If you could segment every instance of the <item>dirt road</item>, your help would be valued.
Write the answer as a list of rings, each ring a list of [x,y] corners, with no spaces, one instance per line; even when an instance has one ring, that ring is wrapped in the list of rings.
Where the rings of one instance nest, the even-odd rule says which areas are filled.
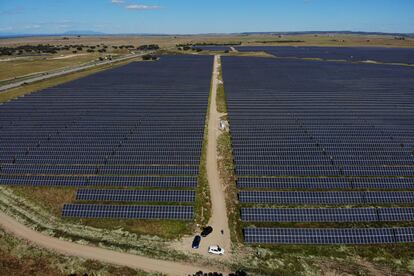
[[[207,167],[207,173],[210,189],[210,193],[212,204],[212,210],[209,224],[213,227],[214,231],[204,242],[213,245],[218,244],[226,250],[226,257],[230,257],[231,253],[231,244],[225,197],[225,190],[219,176],[218,166],[217,139],[220,133],[219,126],[221,114],[217,112],[216,97],[218,82],[219,71],[218,70],[220,66],[220,56],[215,56],[213,76],[212,89],[209,118],[208,129]],[[219,231],[223,229],[224,235]]]
[[[210,271],[219,271],[214,268],[197,266],[193,264],[175,263],[177,262],[159,260],[130,254],[117,252],[97,247],[82,245],[65,241],[59,239],[44,235],[21,224],[12,218],[0,212],[0,225],[5,231],[18,237],[29,241],[41,247],[61,254],[73,256],[95,260],[121,266],[125,266],[150,272],[158,272],[170,275],[185,275],[192,274],[201,270],[205,272]]]

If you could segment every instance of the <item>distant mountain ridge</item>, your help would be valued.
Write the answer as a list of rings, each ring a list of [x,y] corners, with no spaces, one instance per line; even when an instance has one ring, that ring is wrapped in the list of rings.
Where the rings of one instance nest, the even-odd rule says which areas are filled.
[[[73,31],[68,31],[63,33],[63,35],[105,35],[105,33],[101,32],[86,30],[71,30]]]

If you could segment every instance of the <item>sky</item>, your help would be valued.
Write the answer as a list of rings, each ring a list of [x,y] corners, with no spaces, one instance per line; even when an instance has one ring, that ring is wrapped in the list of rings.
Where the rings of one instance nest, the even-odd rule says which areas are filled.
[[[322,31],[357,31],[414,33],[414,0],[141,0],[10,0],[0,0],[0,33],[33,34],[57,34],[75,30],[84,30],[108,33],[148,33],[181,34],[219,33],[254,32]]]

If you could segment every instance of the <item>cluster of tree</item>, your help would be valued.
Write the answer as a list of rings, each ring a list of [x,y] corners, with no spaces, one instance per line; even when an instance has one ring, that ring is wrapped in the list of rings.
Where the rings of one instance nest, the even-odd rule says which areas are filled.
[[[125,49],[123,48],[128,49],[132,49],[136,48],[132,45],[121,45],[117,47],[120,49]]]
[[[28,54],[43,54],[41,53],[55,54],[61,51],[72,51],[72,53],[76,53],[85,50],[89,53],[97,52],[104,53],[108,51],[108,46],[103,44],[91,45],[76,44],[64,45],[58,45],[41,44],[37,45],[25,45],[13,47],[0,47],[0,55],[21,55],[25,53]],[[155,44],[148,45],[142,45],[136,48],[134,45],[126,45],[112,46],[113,49],[127,49],[131,50],[135,49],[140,50],[158,50],[159,46]]]
[[[177,44],[176,47],[180,50],[185,50],[185,51],[193,49],[193,45],[191,44]]]
[[[61,50],[59,47],[47,44],[46,45],[42,44],[38,44],[40,45],[24,45],[13,47],[0,47],[0,55],[11,55],[15,54],[20,55],[24,53],[49,53],[54,54]]]
[[[40,54],[44,53],[51,54],[55,54],[61,51],[71,51],[74,53],[88,49],[87,52],[95,52],[95,48],[101,48],[98,52],[106,52],[108,46],[104,45],[85,45],[81,44],[67,45],[58,45],[42,44],[37,45],[24,45],[13,47],[0,47],[0,55],[11,55],[16,54],[14,55],[31,54]],[[135,47],[130,45],[126,47]],[[125,47],[127,46],[122,46]]]
[[[195,46],[196,45],[190,44],[178,44],[175,46],[179,49],[177,50],[182,50],[186,51],[190,50],[200,52],[204,50],[200,48]]]
[[[150,44],[148,45],[142,45],[136,48],[138,50],[142,51],[157,50],[160,48],[159,45],[155,44]]]
[[[144,60],[157,60],[158,58],[158,56],[149,54],[145,54],[147,55],[143,55],[142,58]]]
[[[403,36],[397,36],[399,37],[394,37],[395,40],[405,40],[405,37]]]

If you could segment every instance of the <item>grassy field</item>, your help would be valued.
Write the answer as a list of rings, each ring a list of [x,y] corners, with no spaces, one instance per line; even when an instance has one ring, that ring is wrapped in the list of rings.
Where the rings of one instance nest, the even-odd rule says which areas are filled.
[[[146,273],[142,271],[138,271],[125,267],[120,267],[108,265],[95,261],[60,255],[41,249],[26,242],[16,238],[5,232],[0,227],[0,270],[2,275],[22,275],[63,276],[71,274],[84,275],[120,275],[133,276],[156,275]]]
[[[69,67],[79,65],[95,60],[97,60],[100,55],[96,53],[88,53],[84,54],[69,56],[69,58],[58,58],[58,55],[55,55],[47,57],[38,57],[16,58],[12,58],[9,60],[4,61],[0,61],[0,82],[8,79],[12,79],[26,75],[31,74]]]

